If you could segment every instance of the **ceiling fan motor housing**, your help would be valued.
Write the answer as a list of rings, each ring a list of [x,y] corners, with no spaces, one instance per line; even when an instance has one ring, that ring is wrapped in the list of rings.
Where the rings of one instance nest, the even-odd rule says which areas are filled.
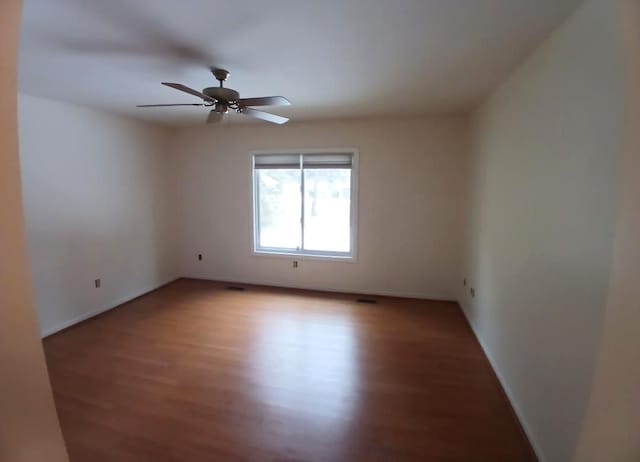
[[[203,90],[204,94],[218,101],[226,102],[230,102],[238,100],[240,96],[238,92],[234,90],[229,88],[219,87],[208,87]]]

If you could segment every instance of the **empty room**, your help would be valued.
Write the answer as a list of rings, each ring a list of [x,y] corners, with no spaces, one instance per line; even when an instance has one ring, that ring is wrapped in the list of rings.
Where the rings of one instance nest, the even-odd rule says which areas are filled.
[[[640,462],[640,109],[640,0],[330,0],[320,1],[196,0],[3,0],[0,4],[0,462]]]

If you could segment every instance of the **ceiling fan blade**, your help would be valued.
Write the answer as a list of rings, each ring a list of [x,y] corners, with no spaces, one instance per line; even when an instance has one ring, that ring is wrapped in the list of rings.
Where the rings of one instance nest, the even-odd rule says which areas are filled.
[[[286,106],[291,105],[291,102],[285,98],[281,96],[271,96],[269,97],[245,98],[237,100],[240,106]]]
[[[153,107],[165,107],[184,106],[198,106],[196,107],[205,106],[206,105],[199,103],[188,103],[186,104],[152,104],[136,105],[136,107],[144,108]]]
[[[242,107],[240,111],[243,114],[273,123],[282,124],[286,123],[289,119],[281,116],[261,111],[246,107]]]
[[[177,83],[162,82],[163,85],[191,94],[209,102],[214,102],[216,100],[198,91],[184,85]]]
[[[224,114],[213,110],[211,110],[208,116],[206,123],[209,124],[214,123],[221,122]]]

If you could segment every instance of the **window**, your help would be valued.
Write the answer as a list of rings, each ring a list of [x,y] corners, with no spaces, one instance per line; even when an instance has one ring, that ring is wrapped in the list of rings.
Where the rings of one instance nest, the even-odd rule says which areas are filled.
[[[315,152],[253,155],[254,203],[254,249],[257,253],[330,257],[350,259],[354,258],[355,238],[355,152]]]

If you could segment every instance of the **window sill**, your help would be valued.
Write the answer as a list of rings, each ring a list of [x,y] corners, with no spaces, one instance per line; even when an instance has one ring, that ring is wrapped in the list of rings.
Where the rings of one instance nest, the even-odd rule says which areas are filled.
[[[356,263],[356,257],[352,255],[350,256],[324,255],[306,254],[308,253],[301,254],[281,252],[259,251],[255,250],[251,252],[253,256],[275,258],[293,260],[307,260],[326,261],[337,262]]]

